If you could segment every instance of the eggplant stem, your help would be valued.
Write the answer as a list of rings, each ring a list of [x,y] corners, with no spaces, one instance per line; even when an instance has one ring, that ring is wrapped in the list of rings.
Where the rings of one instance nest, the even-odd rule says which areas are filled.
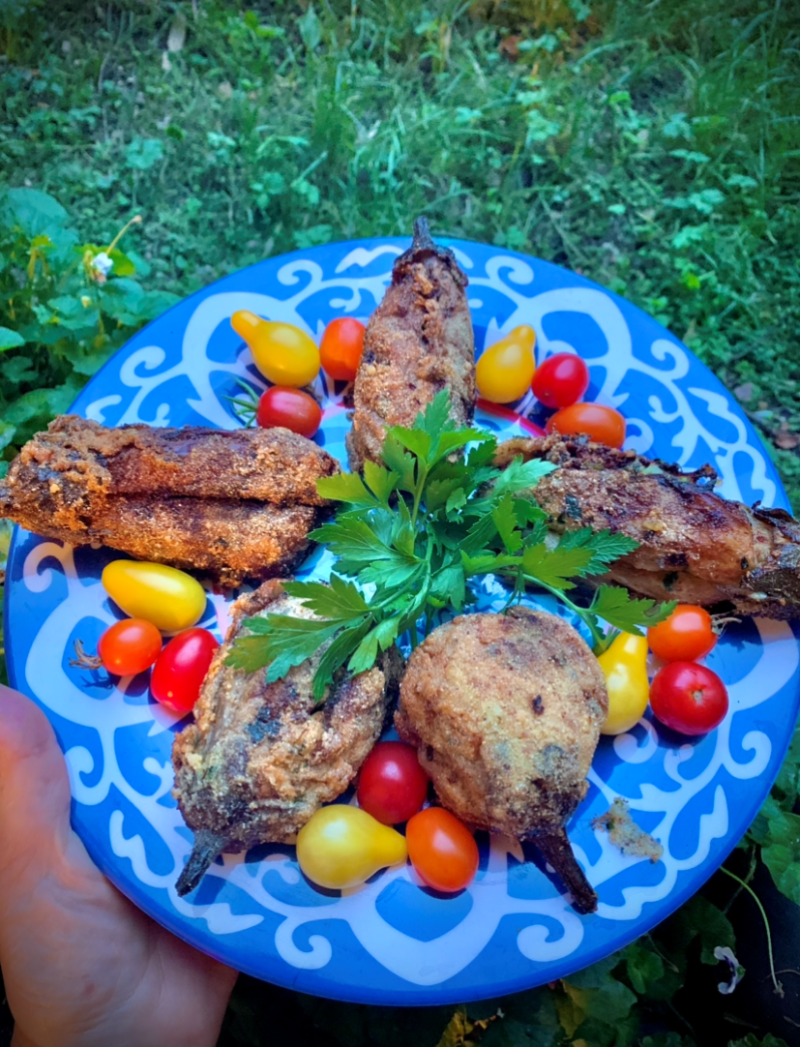
[[[229,843],[229,839],[207,829],[201,829],[196,832],[193,848],[188,860],[177,881],[176,888],[178,895],[182,897],[194,890],[211,864]]]

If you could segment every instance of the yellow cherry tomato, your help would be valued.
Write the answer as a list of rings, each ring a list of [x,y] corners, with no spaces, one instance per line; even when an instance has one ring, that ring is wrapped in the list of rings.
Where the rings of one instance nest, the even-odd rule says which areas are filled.
[[[279,386],[302,387],[315,380],[320,368],[320,357],[318,348],[309,335],[292,324],[264,320],[250,311],[242,310],[234,313],[231,318],[231,326],[245,341],[250,348],[257,368],[268,380]]]
[[[131,616],[150,622],[163,632],[175,632],[190,628],[202,617],[206,604],[206,594],[199,582],[184,572],[162,564],[124,560],[116,560],[107,565],[102,572],[102,583],[109,595],[121,609]]]
[[[607,650],[599,656],[598,661],[606,679],[609,698],[609,712],[600,733],[606,735],[618,735],[631,729],[641,718],[648,704],[649,686],[646,668],[648,645],[646,637],[622,632],[613,641]]]
[[[536,332],[530,326],[524,325],[515,328],[501,340],[484,351],[476,364],[476,384],[481,397],[495,403],[508,403],[520,398],[529,390],[535,369],[534,349]]]
[[[313,882],[325,888],[342,889],[363,883],[381,868],[406,861],[407,851],[405,838],[393,829],[380,823],[365,811],[345,804],[335,804],[318,810],[300,831],[297,838],[297,857],[301,870]]]

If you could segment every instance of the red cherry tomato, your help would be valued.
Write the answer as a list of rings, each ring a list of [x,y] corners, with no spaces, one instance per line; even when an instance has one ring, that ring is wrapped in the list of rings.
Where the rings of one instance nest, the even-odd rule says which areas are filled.
[[[650,702],[653,713],[663,724],[685,735],[703,735],[718,726],[727,713],[729,702],[727,691],[724,684],[717,674],[703,665],[686,661],[674,661],[662,668],[653,679],[650,690]]]
[[[175,636],[166,646],[156,662],[151,675],[150,692],[157,701],[178,713],[186,713],[192,709],[199,696],[200,689],[219,643],[209,631],[201,628],[192,628]]]
[[[328,324],[323,334],[320,346],[320,358],[322,367],[328,375],[335,379],[350,381],[354,379],[361,359],[366,328],[363,324],[353,318],[344,317],[335,319]]]
[[[598,404],[582,402],[563,408],[548,419],[545,430],[549,433],[555,431],[567,436],[585,434],[593,441],[617,448],[622,448],[625,436],[625,419],[619,412],[612,408]]]
[[[261,428],[283,427],[308,438],[314,437],[319,428],[322,417],[322,409],[315,399],[300,389],[289,387],[273,386],[265,391],[260,398],[257,411],[257,423]]]
[[[105,669],[110,673],[120,676],[132,676],[144,671],[156,661],[162,649],[162,637],[155,625],[142,619],[131,618],[118,621],[103,633],[98,643],[98,654]]]
[[[430,807],[413,816],[407,823],[406,835],[409,857],[417,873],[428,886],[443,892],[456,892],[466,887],[474,879],[479,859],[477,844],[466,826],[456,817],[442,808]]]
[[[666,662],[683,661],[693,661],[707,655],[714,647],[718,638],[714,631],[711,617],[704,608],[692,605],[679,604],[666,620],[648,629],[648,642],[653,653]]]
[[[377,744],[370,753],[361,768],[357,793],[358,805],[380,822],[391,825],[406,821],[419,811],[427,795],[428,777],[419,763],[415,748],[400,742],[390,741]]]
[[[563,408],[576,403],[584,396],[589,384],[589,371],[583,360],[574,354],[566,353],[558,353],[544,360],[535,372],[532,383],[532,390],[537,399],[547,407]]]

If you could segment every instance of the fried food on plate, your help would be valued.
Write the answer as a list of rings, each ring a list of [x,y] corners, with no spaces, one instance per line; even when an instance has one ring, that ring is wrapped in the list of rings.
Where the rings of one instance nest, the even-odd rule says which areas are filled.
[[[495,460],[502,467],[518,456],[548,460],[560,467],[539,481],[533,493],[537,502],[549,515],[554,528],[568,530],[586,526],[624,534],[641,543],[635,551],[616,561],[605,578],[638,593],[662,601],[674,600],[703,606],[729,601],[739,613],[783,619],[800,618],[800,525],[786,511],[751,508],[713,493],[717,475],[710,466],[684,473],[679,467],[580,439],[565,439],[554,435],[546,438],[516,438],[500,443]]]
[[[564,827],[588,789],[586,778],[609,704],[605,680],[596,659],[577,632],[562,619],[544,612],[516,608],[507,614],[474,614],[461,616],[434,630],[411,655],[401,685],[395,724],[402,739],[417,748],[419,761],[431,777],[442,804],[470,825],[534,842],[572,892],[575,906],[582,912],[595,911],[597,899],[571,849]]]
[[[394,262],[391,285],[369,321],[365,335],[363,353],[355,381],[353,427],[346,441],[352,470],[362,469],[365,460],[379,462],[387,428],[398,425],[409,427],[440,390],[450,390],[451,416],[458,425],[468,424],[474,415],[475,377],[473,328],[465,290],[468,281],[451,251],[437,246],[430,235],[426,218],[419,218],[415,223],[412,246]]]
[[[313,658],[290,670],[285,679],[267,685],[265,669],[250,673],[224,664],[232,642],[243,630],[243,619],[273,613],[314,618],[305,605],[284,593],[279,581],[268,581],[252,594],[243,595],[232,606],[233,622],[226,641],[216,653],[194,710],[195,721],[175,738],[172,756],[175,773],[174,793],[188,826],[196,831],[193,851],[178,881],[177,890],[181,896],[194,889],[213,860],[222,851],[238,852],[264,842],[293,842],[296,833],[322,804],[333,800],[347,788],[380,735],[387,710],[387,675],[378,667],[353,677],[345,677],[330,687],[324,705],[317,706],[312,696],[312,680],[327,643]]]
[[[137,425],[111,429],[75,416],[61,416],[25,445],[0,484],[0,513],[36,533],[77,545],[107,545],[139,558],[207,572],[226,585],[237,586],[245,577],[262,578],[288,570],[308,548],[307,534],[321,520],[326,503],[316,494],[316,479],[340,471],[334,459],[310,440],[282,428],[227,431],[195,427],[172,429]]]

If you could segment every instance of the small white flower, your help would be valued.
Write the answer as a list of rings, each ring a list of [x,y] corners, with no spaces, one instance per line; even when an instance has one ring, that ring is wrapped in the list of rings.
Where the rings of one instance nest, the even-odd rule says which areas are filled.
[[[718,960],[727,962],[730,969],[731,977],[731,981],[727,983],[722,981],[718,985],[719,992],[723,994],[731,994],[744,976],[745,971],[730,948],[717,946],[714,950],[714,956]]]
[[[100,252],[91,260],[91,268],[93,277],[97,282],[101,284],[105,282],[114,265],[113,260],[104,252]]]

